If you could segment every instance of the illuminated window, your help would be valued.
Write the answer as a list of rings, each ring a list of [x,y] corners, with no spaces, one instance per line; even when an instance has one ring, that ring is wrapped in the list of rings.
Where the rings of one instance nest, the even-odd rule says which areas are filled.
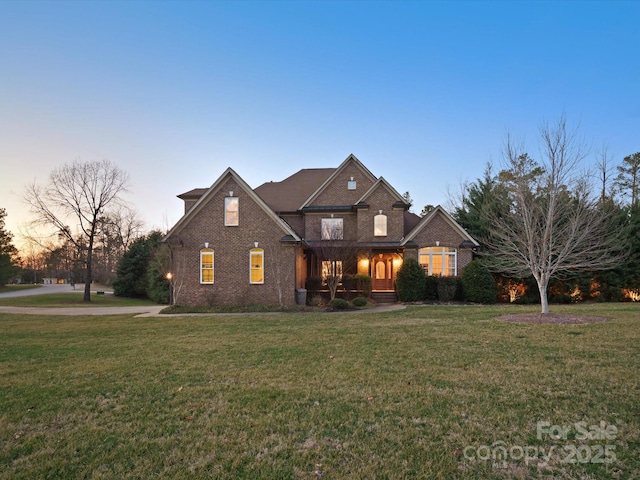
[[[419,262],[427,274],[428,275],[449,276],[453,276],[457,275],[457,263],[456,259],[457,253],[456,248],[437,246],[422,248],[419,251]]]
[[[322,218],[321,221],[321,240],[343,240],[343,218]]]
[[[250,250],[250,284],[264,284],[264,250],[259,248],[254,248]]]
[[[342,261],[329,260],[327,261],[322,261],[322,274],[321,272],[322,279],[326,281],[327,277],[333,277],[335,276],[342,277],[342,269],[343,265]]]
[[[374,236],[387,236],[387,216],[383,214],[379,214],[374,216]]]
[[[200,251],[200,283],[205,284],[214,284],[214,250],[209,248],[205,248]]]
[[[225,217],[224,221],[225,226],[239,226],[239,201],[238,197],[233,197],[225,197]]]

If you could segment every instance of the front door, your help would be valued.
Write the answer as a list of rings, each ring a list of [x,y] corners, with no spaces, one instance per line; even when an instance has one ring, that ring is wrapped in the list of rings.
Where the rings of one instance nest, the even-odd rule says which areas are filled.
[[[393,260],[391,255],[381,254],[383,255],[376,255],[372,261],[372,290],[393,290]]]

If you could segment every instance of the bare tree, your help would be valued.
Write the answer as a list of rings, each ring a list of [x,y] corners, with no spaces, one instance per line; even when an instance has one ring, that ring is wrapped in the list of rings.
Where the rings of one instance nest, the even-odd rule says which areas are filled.
[[[619,235],[619,230],[612,229],[611,218],[603,208],[583,173],[578,170],[588,153],[574,131],[569,131],[564,116],[554,125],[543,124],[540,129],[542,162],[535,161],[508,137],[504,149],[506,167],[499,175],[508,192],[508,206],[498,209],[501,215],[489,214],[491,234],[488,240],[489,253],[487,258],[496,270],[511,275],[523,277],[531,274],[536,280],[541,299],[541,310],[544,315],[549,312],[547,290],[551,278],[583,271],[607,270],[619,264],[623,257],[622,240]]]
[[[143,223],[139,218],[135,210],[125,205],[120,205],[98,218],[98,228],[94,250],[98,254],[94,255],[93,268],[93,276],[97,281],[109,284],[115,279],[117,266],[119,261],[132,242],[142,234]]]
[[[598,155],[598,159],[596,164],[597,178],[600,188],[600,200],[603,204],[608,199],[613,198],[612,185],[612,175],[613,170],[611,164],[611,159],[606,146],[603,146]]]
[[[334,299],[340,282],[343,275],[351,271],[357,266],[358,256],[366,252],[356,241],[341,240],[333,238],[315,242],[314,241],[312,247],[314,252],[320,261],[330,294],[330,300]]]
[[[53,170],[49,176],[49,182],[45,187],[34,183],[26,188],[24,200],[30,207],[36,225],[52,227],[59,232],[78,248],[86,249],[86,275],[83,301],[89,302],[92,279],[92,266],[94,245],[99,228],[100,218],[108,213],[108,208],[120,203],[120,194],[127,190],[128,175],[108,160],[85,162],[76,161]],[[68,225],[77,225],[77,236]]]

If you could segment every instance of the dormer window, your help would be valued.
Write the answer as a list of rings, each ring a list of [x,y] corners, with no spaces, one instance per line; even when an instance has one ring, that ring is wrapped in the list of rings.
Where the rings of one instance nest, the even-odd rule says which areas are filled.
[[[382,213],[381,209],[379,214],[374,216],[374,236],[387,236],[387,216]]]
[[[230,196],[225,198],[224,224],[226,226],[239,226],[239,197]]]
[[[350,179],[347,183],[347,189],[350,190],[356,190],[356,182],[354,179],[354,177],[350,177]]]

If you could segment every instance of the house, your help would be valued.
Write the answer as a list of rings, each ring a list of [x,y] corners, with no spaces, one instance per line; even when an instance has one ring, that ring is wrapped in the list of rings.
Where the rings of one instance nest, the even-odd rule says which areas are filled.
[[[422,217],[411,213],[405,199],[382,177],[375,177],[354,155],[350,155],[336,168],[303,169],[279,182],[269,182],[253,189],[230,167],[208,188],[198,188],[177,196],[184,201],[185,214],[163,239],[171,248],[171,268],[174,303],[185,305],[248,304],[294,304],[309,277],[338,278],[344,274],[365,274],[371,276],[373,296],[385,292],[393,294],[395,275],[406,258],[417,259],[428,274],[447,276],[460,274],[465,265],[472,260],[473,250],[479,245],[440,205]]]

